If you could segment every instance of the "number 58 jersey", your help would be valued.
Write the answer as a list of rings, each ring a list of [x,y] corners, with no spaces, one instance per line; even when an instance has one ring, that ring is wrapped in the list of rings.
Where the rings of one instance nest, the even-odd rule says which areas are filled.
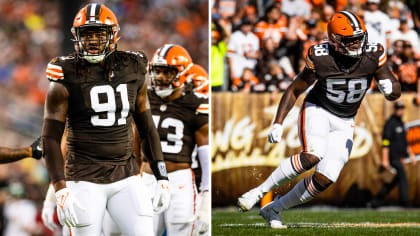
[[[151,108],[154,123],[157,128],[160,137],[162,150],[165,159],[174,162],[191,163],[192,161],[191,156],[196,144],[195,133],[197,131],[203,126],[208,123],[208,118],[209,106],[207,96],[190,91],[184,94],[179,98],[169,102],[162,100],[151,88],[148,92],[148,96]]]
[[[334,47],[326,43],[310,46],[306,59],[306,69],[313,71],[317,82],[307,96],[305,100],[324,108],[330,112],[340,117],[351,117],[355,116],[363,98],[372,81],[373,76],[378,69],[385,65],[387,58],[386,53],[382,45],[378,43],[370,43],[365,46],[365,51],[359,59],[347,58],[334,50]],[[313,83],[307,78],[302,78],[309,83]],[[352,66],[345,66],[347,62]],[[352,59],[356,62],[351,63]]]

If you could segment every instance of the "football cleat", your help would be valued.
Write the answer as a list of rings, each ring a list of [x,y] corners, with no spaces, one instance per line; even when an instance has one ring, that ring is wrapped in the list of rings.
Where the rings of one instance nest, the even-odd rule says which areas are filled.
[[[280,198],[279,196],[275,198],[275,200],[263,207],[260,211],[260,215],[267,221],[268,225],[270,228],[281,229],[287,228],[287,226],[282,224],[281,216],[274,208],[275,201],[276,202]]]
[[[253,189],[245,193],[241,196],[238,199],[238,200],[237,204],[241,211],[248,211],[259,201],[263,198],[264,194],[260,189],[256,188]]]

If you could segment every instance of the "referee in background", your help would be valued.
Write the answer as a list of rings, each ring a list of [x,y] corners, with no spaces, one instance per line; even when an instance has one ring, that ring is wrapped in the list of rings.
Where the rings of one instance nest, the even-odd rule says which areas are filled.
[[[405,107],[404,103],[402,101],[394,102],[394,114],[386,121],[383,132],[382,153],[382,167],[389,171],[393,169],[396,171],[394,178],[388,183],[384,183],[380,190],[370,203],[368,205],[374,208],[378,207],[383,204],[385,196],[398,184],[399,186],[399,196],[400,204],[405,207],[409,206],[408,195],[408,182],[403,162],[404,158],[408,155],[413,165],[416,163],[416,157],[409,147],[406,137],[406,132],[402,117],[404,115]]]

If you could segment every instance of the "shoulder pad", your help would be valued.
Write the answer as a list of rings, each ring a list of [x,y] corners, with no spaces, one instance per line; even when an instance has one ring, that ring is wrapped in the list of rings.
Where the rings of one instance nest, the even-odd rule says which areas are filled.
[[[53,58],[48,64],[46,70],[46,76],[48,80],[53,81],[63,80],[64,78],[64,76],[62,64],[60,58]]]
[[[207,103],[203,103],[201,104],[197,107],[196,112],[197,115],[200,114],[208,115],[209,113],[209,104]]]
[[[386,62],[387,60],[387,56],[386,51],[383,46],[379,43],[376,43],[368,42],[365,47],[365,52],[366,54],[370,54],[378,63],[378,67],[379,67],[383,66]]]

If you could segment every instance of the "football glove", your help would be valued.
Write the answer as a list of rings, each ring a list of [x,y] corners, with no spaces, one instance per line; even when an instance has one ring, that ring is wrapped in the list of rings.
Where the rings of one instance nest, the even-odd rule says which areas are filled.
[[[41,142],[41,137],[39,137],[31,144],[32,152],[32,157],[39,160],[40,158],[41,160],[42,154],[42,150],[40,142]]]
[[[46,227],[52,231],[54,231],[60,227],[55,223],[54,218],[54,214],[56,210],[56,204],[52,202],[44,202],[42,210],[42,216],[41,214],[42,220],[43,222]]]
[[[382,93],[386,96],[391,94],[392,92],[392,83],[390,79],[383,79],[378,81],[378,87],[381,92]]]
[[[169,186],[169,181],[167,180],[159,180],[158,179],[156,188],[152,202],[155,214],[159,214],[165,211],[169,206],[170,197]]]
[[[81,206],[77,199],[73,197],[73,196],[68,188],[63,188],[56,192],[55,195],[56,195],[57,207],[58,218],[61,224],[70,227],[80,226],[79,221],[76,214],[76,207],[80,209],[81,210],[85,211],[86,209]]]
[[[271,143],[279,143],[281,141],[281,137],[283,132],[283,128],[282,124],[274,123],[270,130],[268,138],[268,141]]]
[[[209,220],[208,213],[209,215],[210,196],[208,191],[205,191],[199,194],[200,198],[201,201],[195,225],[193,232],[193,235],[196,236],[204,234],[208,231],[209,227]]]

